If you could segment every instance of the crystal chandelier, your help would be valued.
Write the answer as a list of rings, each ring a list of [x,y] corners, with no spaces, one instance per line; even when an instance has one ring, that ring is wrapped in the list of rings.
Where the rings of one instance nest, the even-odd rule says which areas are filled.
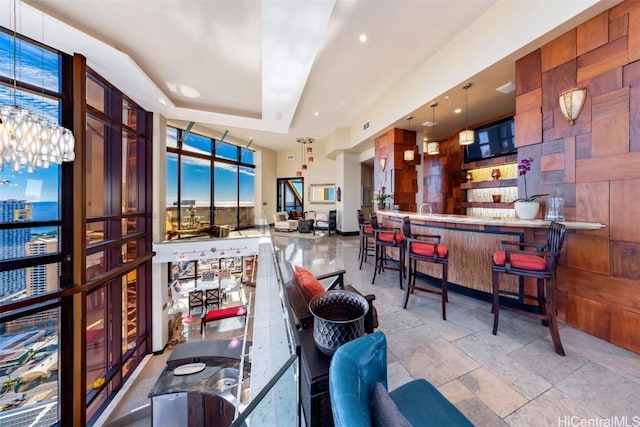
[[[34,173],[37,167],[47,168],[52,164],[74,161],[75,157],[74,149],[75,139],[71,131],[40,115],[16,105],[17,91],[17,75],[16,71],[17,61],[16,7],[14,2],[13,15],[14,19],[13,76],[14,106],[8,106],[0,104],[0,171],[4,170],[5,166],[14,172],[18,172],[25,167],[29,173]]]

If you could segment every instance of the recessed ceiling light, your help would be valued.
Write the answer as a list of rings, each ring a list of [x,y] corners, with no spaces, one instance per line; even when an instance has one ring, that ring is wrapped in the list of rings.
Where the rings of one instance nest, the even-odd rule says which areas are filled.
[[[316,117],[319,116],[319,112],[315,111],[317,112],[314,112],[314,114]]]
[[[361,33],[359,37],[359,41],[364,43],[365,42],[367,41],[368,37],[366,33]]]
[[[458,108],[454,110],[454,113],[458,114],[462,112],[462,109],[460,108]]]
[[[515,89],[516,88],[515,83],[511,82],[509,82],[497,88],[496,89],[496,90],[505,94],[507,94],[513,92]]]

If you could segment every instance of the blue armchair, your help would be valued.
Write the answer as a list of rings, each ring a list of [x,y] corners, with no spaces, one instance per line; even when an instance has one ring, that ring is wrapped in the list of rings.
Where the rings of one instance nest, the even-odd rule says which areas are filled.
[[[387,389],[386,337],[382,332],[378,331],[347,343],[338,348],[332,358],[329,374],[330,397],[335,427],[372,426],[372,417],[376,418],[375,425],[407,425],[397,420],[393,422],[393,417],[398,413],[413,426],[474,426],[469,420],[432,385],[423,379],[414,380],[389,393],[390,400],[380,402],[379,398],[373,399],[380,395],[380,387],[376,392],[376,385],[379,381]],[[391,400],[396,406],[387,410]]]

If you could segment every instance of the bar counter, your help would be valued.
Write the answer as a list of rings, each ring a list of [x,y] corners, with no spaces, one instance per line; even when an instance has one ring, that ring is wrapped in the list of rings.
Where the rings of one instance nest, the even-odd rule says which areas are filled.
[[[491,293],[491,258],[494,252],[499,249],[501,240],[517,242],[531,242],[546,243],[546,233],[550,222],[541,219],[525,220],[517,218],[487,217],[479,217],[449,214],[420,214],[415,212],[380,210],[376,212],[382,226],[402,228],[402,217],[408,216],[411,220],[412,231],[418,234],[432,234],[441,235],[442,243],[447,245],[449,250],[449,264],[448,279],[450,283],[483,293],[485,298]],[[596,230],[604,228],[604,224],[592,222],[561,221],[570,232]],[[418,271],[439,279],[441,275],[441,267],[429,263],[418,263]],[[501,279],[501,288],[516,291],[520,284],[516,276],[504,275]]]

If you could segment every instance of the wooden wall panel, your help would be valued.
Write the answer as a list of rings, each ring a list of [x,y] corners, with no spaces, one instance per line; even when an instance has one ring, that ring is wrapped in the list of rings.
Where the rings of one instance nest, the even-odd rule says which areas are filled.
[[[623,87],[623,67],[616,67],[608,71],[581,82],[588,90],[588,97],[592,98],[606,93],[614,91]]]
[[[637,339],[637,331],[640,331],[640,314],[618,309],[611,309],[610,314],[610,341],[615,344],[634,352],[640,353],[640,344]]]
[[[634,243],[615,241],[611,241],[611,257],[612,275],[616,277],[620,277],[635,280],[640,280],[640,244]]]
[[[595,157],[607,156],[617,154],[623,154],[629,152],[629,87],[623,87],[623,88],[592,98],[592,156]]]
[[[610,224],[609,213],[610,200],[609,181],[599,181],[597,182],[576,183],[576,210],[579,214],[576,219],[579,221],[588,221],[599,222],[606,225]],[[589,233],[604,237],[609,237],[609,227],[604,229]]]
[[[610,274],[609,241],[607,238],[584,234],[568,234],[565,238],[565,244],[567,247],[567,266],[573,268],[606,275]]]
[[[640,8],[636,8],[629,12],[629,19],[628,44],[628,62],[640,60]]]
[[[539,108],[515,115],[515,145],[517,148],[529,145],[540,143],[542,140],[542,115]]]
[[[572,30],[544,45],[541,49],[541,72],[546,72],[562,64],[575,59],[577,57],[576,42],[576,29]]]
[[[633,179],[640,178],[640,152],[631,153],[610,156],[593,159],[584,159],[576,160],[576,182]]]
[[[547,155],[543,155],[541,161],[541,171],[564,170],[564,166],[565,162],[564,157],[564,153],[554,153]]]
[[[610,226],[611,229],[610,234],[612,240],[640,243],[640,228],[639,224],[640,200],[638,196],[638,191],[640,188],[640,179],[626,179],[628,180],[611,181],[610,188],[611,193],[610,212],[611,221]],[[640,168],[637,163],[636,167]]]
[[[567,305],[566,322],[570,325],[575,326],[586,332],[602,339],[609,340],[610,322],[608,308],[606,304],[601,303],[572,294],[568,294]]]
[[[539,48],[524,57],[517,60],[516,63],[516,97],[530,91],[541,87],[541,52]]]
[[[628,35],[629,27],[629,15],[627,14],[622,15],[614,19],[610,13],[609,32],[609,41],[611,41],[624,37]]]
[[[516,115],[527,112],[531,110],[535,110],[540,111],[541,100],[542,94],[541,88],[538,88],[526,93],[516,97]]]
[[[575,183],[575,169],[576,147],[576,138],[572,137],[567,137],[564,142],[564,146],[565,157],[564,155],[565,182]]]
[[[614,41],[583,55],[578,57],[577,80],[580,83],[597,75],[616,67],[625,65],[628,61],[627,48],[627,38],[625,37]]]
[[[591,158],[591,134],[586,134],[582,135],[578,135],[576,138],[576,160],[581,159],[587,159]]]
[[[640,60],[623,67],[623,84],[630,87],[630,112],[629,110],[630,131],[629,135],[630,141],[630,151],[635,152],[640,151]]]
[[[576,48],[577,56],[582,55],[606,44],[609,40],[609,12],[607,11],[600,14],[577,27],[576,42],[577,47]]]

